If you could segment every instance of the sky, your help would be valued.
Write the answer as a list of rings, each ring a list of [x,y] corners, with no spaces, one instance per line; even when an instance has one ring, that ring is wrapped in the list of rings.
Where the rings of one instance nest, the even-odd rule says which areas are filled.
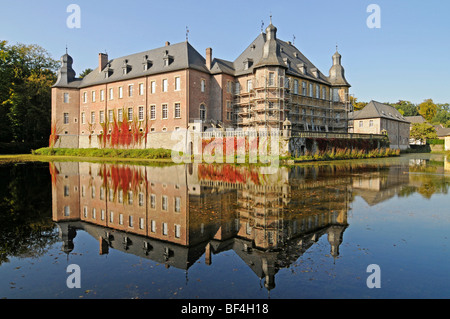
[[[431,97],[436,103],[450,103],[450,1],[442,0],[419,1],[415,0],[294,0],[260,1],[173,0],[169,1],[155,0],[118,1],[52,0],[35,1],[27,0],[0,0],[0,40],[7,40],[9,44],[38,44],[47,50],[54,59],[59,59],[65,52],[66,46],[74,61],[73,67],[78,75],[86,68],[97,68],[98,52],[107,52],[111,59],[164,46],[165,42],[178,43],[186,40],[186,27],[189,31],[188,40],[197,51],[204,56],[206,48],[212,47],[214,57],[234,61],[260,33],[262,24],[267,27],[272,15],[272,23],[278,28],[277,37],[285,41],[290,41],[314,64],[327,76],[337,44],[341,55],[346,77],[351,86],[350,93],[360,101],[396,102],[403,99],[417,104]],[[66,22],[73,12],[66,9],[73,3],[80,7],[80,28],[70,28]],[[379,15],[368,9],[373,3],[379,7]],[[370,28],[367,20],[379,22],[379,28]]]

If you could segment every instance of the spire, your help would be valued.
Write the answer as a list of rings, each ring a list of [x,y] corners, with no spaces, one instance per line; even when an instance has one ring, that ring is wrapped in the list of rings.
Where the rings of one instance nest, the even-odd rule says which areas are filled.
[[[266,30],[265,45],[264,43],[263,50],[262,59],[257,63],[256,63],[255,67],[270,66],[268,65],[275,66],[281,66],[287,68],[281,56],[280,51],[280,47],[276,37],[277,29],[272,23],[272,18],[270,18],[270,23]]]
[[[60,59],[61,62],[61,66],[57,73],[57,80],[54,86],[65,86],[69,85],[69,83],[75,80],[75,76],[76,74],[72,67],[73,63],[73,61],[72,57],[68,54],[68,49],[66,45],[66,52]]]
[[[343,86],[350,87],[350,85],[345,78],[345,71],[342,65],[341,64],[341,59],[342,57],[338,51],[338,46],[336,43],[336,51],[334,55],[332,57],[333,64],[329,72],[329,81],[335,86]]]

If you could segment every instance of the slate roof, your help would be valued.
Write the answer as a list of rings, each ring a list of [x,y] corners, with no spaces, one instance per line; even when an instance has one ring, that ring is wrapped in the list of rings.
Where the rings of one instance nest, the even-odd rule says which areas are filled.
[[[419,124],[423,123],[427,123],[427,122],[423,116],[419,115],[420,116],[407,116],[405,117],[409,122],[413,124],[417,123]]]
[[[363,109],[354,114],[353,119],[356,120],[360,119],[383,118],[393,120],[401,122],[411,123],[392,106],[375,101],[371,100]]]
[[[263,60],[264,47],[269,34],[261,32],[251,44],[233,61],[214,58],[212,62],[211,71],[207,67],[205,58],[193,48],[191,44],[187,41],[117,58],[109,60],[109,67],[112,72],[109,77],[105,78],[104,70],[99,72],[98,67],[87,75],[83,79],[73,78],[67,83],[59,81],[53,86],[62,87],[76,87],[81,88],[99,84],[108,83],[161,73],[190,68],[212,74],[222,73],[237,76],[253,73],[254,68]],[[291,43],[280,40],[274,36],[270,43],[271,52],[270,57],[271,63],[276,63],[285,68],[287,74],[324,84],[331,85],[330,79],[325,75]],[[169,66],[164,66],[164,55],[172,56],[173,60]],[[151,61],[151,67],[144,71],[143,64],[145,59]],[[129,72],[123,74],[123,69],[125,61],[129,67]],[[304,65],[305,69],[304,74],[299,70],[300,65]],[[265,32],[276,32],[276,28],[269,29],[269,26]],[[248,67],[244,66],[247,59],[251,62]],[[276,48],[276,58],[275,60],[272,48]]]
[[[435,125],[436,132],[438,137],[441,137],[450,136],[450,128],[446,128],[441,126],[442,125]]]

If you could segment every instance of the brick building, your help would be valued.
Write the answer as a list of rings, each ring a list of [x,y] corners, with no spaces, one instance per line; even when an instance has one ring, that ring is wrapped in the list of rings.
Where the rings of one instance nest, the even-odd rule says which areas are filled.
[[[67,53],[61,57],[62,65],[58,72],[58,79],[52,89],[52,125],[51,146],[76,148],[103,147],[131,147],[135,148],[170,147],[170,132],[181,128],[196,131],[204,131],[209,128],[239,128],[245,130],[252,128],[283,128],[283,124],[289,123],[293,130],[304,131],[347,131],[347,113],[349,84],[346,80],[341,62],[341,55],[337,52],[332,56],[333,64],[327,77],[320,71],[292,44],[276,38],[277,29],[271,24],[243,52],[234,62],[213,58],[211,48],[206,49],[205,58],[187,41],[175,44],[166,43],[163,47],[111,60],[105,53],[98,54],[98,67],[81,79],[76,77],[72,66],[73,60]]]

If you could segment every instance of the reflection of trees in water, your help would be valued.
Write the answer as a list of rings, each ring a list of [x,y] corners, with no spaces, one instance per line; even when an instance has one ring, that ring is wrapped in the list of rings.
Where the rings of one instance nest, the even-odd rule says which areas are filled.
[[[435,194],[447,194],[450,186],[450,179],[444,175],[444,163],[441,161],[436,161],[429,160],[421,162],[421,165],[410,165],[409,169],[410,175],[410,185],[404,187],[399,194],[399,196],[408,197],[416,192],[420,194],[425,198],[430,199]]]
[[[10,257],[36,257],[45,253],[49,246],[58,240],[51,217],[51,207],[52,203],[51,192],[51,182],[48,172],[48,164],[43,164],[31,163],[29,164],[14,164],[0,165],[0,264],[4,262],[8,262]]]

